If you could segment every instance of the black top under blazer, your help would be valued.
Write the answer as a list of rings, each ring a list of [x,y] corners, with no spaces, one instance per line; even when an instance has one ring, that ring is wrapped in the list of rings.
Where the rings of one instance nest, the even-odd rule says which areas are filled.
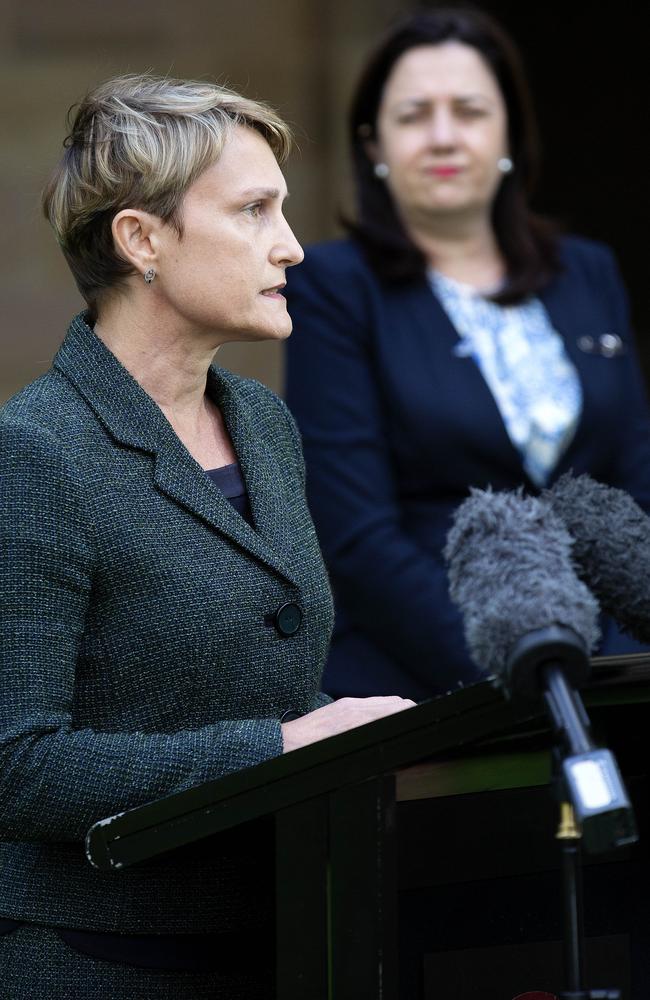
[[[286,292],[294,327],[287,354],[287,401],[302,433],[307,472],[307,494],[336,596],[337,622],[323,687],[335,695],[399,694],[419,699],[448,689],[478,676],[466,650],[459,613],[450,600],[441,552],[454,509],[466,497],[470,486],[503,490],[523,484],[529,492],[538,492],[523,470],[521,455],[509,438],[492,395],[473,358],[453,355],[459,336],[425,279],[402,286],[383,285],[369,266],[358,244],[339,240],[310,248],[302,264],[290,270]],[[577,431],[553,478],[565,471],[586,472],[605,483],[625,488],[650,510],[650,428],[642,383],[630,332],[626,296],[611,253],[604,246],[572,237],[561,241],[562,270],[539,296],[581,379],[584,407]],[[599,351],[599,337],[608,332],[621,336],[626,351],[610,358]],[[629,648],[609,623],[603,649],[607,651]],[[590,336],[597,349],[590,354],[579,345]]]
[[[123,932],[205,932],[253,927],[262,918],[261,879],[271,845],[236,836],[193,846],[122,872],[98,873],[84,858],[83,837],[91,824],[101,818],[256,763],[283,752],[279,718],[288,708],[304,714],[329,700],[317,693],[333,620],[329,585],[304,495],[304,472],[298,434],[284,404],[263,385],[211,367],[207,390],[223,414],[247,483],[255,528],[246,523],[184,448],[159,408],[78,316],[48,373],[10,400],[0,413],[0,915],[54,925]],[[274,623],[275,612],[287,601],[301,606],[302,620],[296,634],[284,636]]]

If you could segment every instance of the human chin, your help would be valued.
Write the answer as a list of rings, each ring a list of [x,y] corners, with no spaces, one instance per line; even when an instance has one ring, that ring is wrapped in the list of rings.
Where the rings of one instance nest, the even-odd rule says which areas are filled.
[[[271,335],[273,339],[282,340],[286,339],[291,335],[293,328],[293,324],[290,315],[286,312],[283,320],[275,325],[273,334]]]
[[[442,210],[449,209],[461,209],[467,207],[468,203],[473,200],[472,194],[465,187],[448,185],[437,187],[436,190],[430,193],[430,203],[433,208]]]
[[[271,318],[268,316],[261,316],[257,315],[248,325],[247,329],[241,330],[241,339],[250,341],[271,340],[283,340],[289,337],[292,331],[292,321],[289,315],[285,310],[284,316]]]
[[[274,294],[261,293],[260,297],[263,301],[263,308],[266,321],[282,326],[286,325],[287,321],[291,327],[291,320],[287,308],[286,298],[280,291]]]

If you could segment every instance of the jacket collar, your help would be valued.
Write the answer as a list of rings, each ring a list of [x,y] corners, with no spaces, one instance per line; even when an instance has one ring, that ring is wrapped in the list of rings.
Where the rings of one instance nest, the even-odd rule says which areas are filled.
[[[209,368],[207,391],[221,411],[241,465],[255,524],[254,529],[239,515],[185,448],[158,406],[87,324],[83,312],[73,320],[66,337],[54,360],[54,366],[74,385],[114,440],[123,446],[150,453],[154,458],[154,482],[161,491],[272,568],[292,583],[296,580],[286,567],[277,543],[286,535],[284,504],[273,484],[279,482],[279,473],[261,440],[250,408],[238,389],[236,377],[216,367]]]

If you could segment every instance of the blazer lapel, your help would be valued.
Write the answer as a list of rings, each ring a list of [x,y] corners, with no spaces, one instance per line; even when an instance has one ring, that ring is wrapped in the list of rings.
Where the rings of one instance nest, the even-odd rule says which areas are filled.
[[[54,361],[54,365],[75,385],[114,439],[124,446],[148,452],[154,456],[154,483],[165,495],[194,514],[291,582],[296,582],[273,545],[281,506],[271,463],[236,392],[215,369],[210,369],[209,390],[222,411],[240,461],[248,491],[255,524],[254,529],[240,516],[185,448],[156,404],[87,325],[82,314],[73,321],[67,336]]]
[[[590,375],[586,369],[593,366],[593,360],[578,346],[581,335],[594,333],[594,316],[590,308],[590,301],[586,302],[572,290],[565,288],[565,276],[563,271],[539,296],[549,316],[553,327],[562,337],[567,355],[577,371],[582,391],[582,411],[575,433],[566,450],[561,457],[552,475],[553,479],[570,467],[576,453],[580,451],[593,432],[591,424],[592,406],[597,405],[592,398],[594,390],[593,370]]]
[[[283,534],[283,527],[286,521],[280,487],[281,471],[273,461],[265,446],[264,441],[250,408],[237,390],[228,373],[213,366],[208,375],[208,391],[220,409],[238,457],[248,492],[256,533],[269,544],[276,544]]]
[[[573,363],[580,369],[584,368],[585,353],[579,348],[578,343],[581,337],[586,334],[594,335],[594,317],[589,302],[565,290],[564,275],[562,274],[538,295],[549,316],[554,329],[562,336],[567,352]]]
[[[498,448],[503,461],[507,465],[516,467],[528,488],[535,488],[523,468],[521,454],[510,438],[495,399],[483,376],[477,362],[470,356],[456,356],[453,351],[462,340],[441,303],[424,277],[420,282],[404,290],[398,290],[386,299],[387,311],[394,329],[404,331],[410,338],[417,330],[422,348],[422,356],[427,358],[430,370],[444,373],[444,378],[451,378],[459,396],[471,401],[472,410],[477,414],[477,419],[485,418],[492,430],[491,448]]]
[[[179,441],[177,448],[160,450],[156,455],[154,481],[159,489],[177,503],[190,511],[291,582],[296,582],[275,549],[259,531],[249,525],[233,507],[228,500],[214,485],[204,471],[193,459]],[[259,505],[251,490],[243,463],[242,467],[247,486],[256,527]]]

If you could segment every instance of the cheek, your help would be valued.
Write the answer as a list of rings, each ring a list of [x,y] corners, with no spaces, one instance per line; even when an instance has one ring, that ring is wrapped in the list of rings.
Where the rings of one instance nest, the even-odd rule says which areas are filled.
[[[181,255],[174,261],[166,282],[168,297],[178,312],[202,321],[218,322],[241,300],[242,276],[243,268],[232,255],[225,254],[208,241],[197,240],[192,244],[192,251]]]
[[[195,293],[204,289],[208,291],[216,286],[225,287],[236,282],[242,269],[237,267],[237,254],[228,249],[225,241],[212,238],[203,238],[199,237],[193,238],[186,251],[177,258],[175,272],[176,283],[182,283],[187,289],[191,288]]]
[[[391,165],[392,170],[406,172],[426,148],[426,138],[413,131],[385,143],[384,147],[385,153],[384,159]]]
[[[480,180],[481,185],[491,187],[496,186],[503,175],[498,171],[497,164],[499,159],[507,154],[508,148],[507,141],[499,130],[490,130],[483,133],[469,138],[466,145],[473,151],[473,175],[476,181]]]
[[[502,156],[506,155],[509,149],[509,140],[505,120],[489,131],[484,138],[484,144],[485,148],[490,150],[490,154],[497,160]]]
[[[399,198],[407,196],[421,187],[426,181],[422,174],[421,167],[421,161],[425,152],[425,146],[416,139],[401,142],[398,148],[386,148],[385,161],[389,165],[390,173],[386,181],[391,192]]]

